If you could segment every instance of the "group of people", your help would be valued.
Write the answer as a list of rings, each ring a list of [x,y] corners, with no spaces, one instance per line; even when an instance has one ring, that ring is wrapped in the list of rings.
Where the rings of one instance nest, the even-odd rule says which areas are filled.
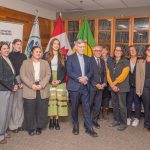
[[[16,38],[12,44],[13,50],[9,54],[9,44],[3,41],[0,42],[0,144],[7,143],[7,138],[11,137],[7,131],[9,130],[16,133],[25,129],[31,137],[36,134],[39,135],[42,133],[42,129],[46,128],[49,119],[49,129],[51,130],[55,129],[60,131],[59,118],[62,117],[68,116],[68,103],[70,99],[71,105],[71,113],[73,128],[72,132],[75,136],[79,134],[79,128],[78,111],[80,101],[82,105],[85,132],[94,138],[98,136],[93,127],[99,129],[100,127],[98,120],[102,113],[104,118],[108,118],[109,101],[112,100],[113,114],[113,122],[108,126],[113,127],[117,127],[117,130],[122,131],[126,129],[128,124],[129,125],[137,126],[139,124],[141,109],[141,96],[143,102],[145,115],[144,122],[144,130],[149,132],[150,126],[150,56],[150,44],[145,49],[143,59],[138,59],[138,54],[136,49],[133,45],[129,47],[129,58],[124,57],[124,52],[121,46],[116,46],[113,57],[109,56],[109,51],[108,47],[96,46],[92,48],[93,55],[91,58],[84,55],[84,50],[87,42],[78,39],[75,43],[76,52],[66,58],[60,50],[60,41],[55,38],[50,42],[50,50],[44,54],[41,48],[35,45],[31,50],[31,56],[27,59],[25,55],[21,52],[22,46],[22,41]],[[131,115],[133,102],[134,103],[135,117],[133,121]]]

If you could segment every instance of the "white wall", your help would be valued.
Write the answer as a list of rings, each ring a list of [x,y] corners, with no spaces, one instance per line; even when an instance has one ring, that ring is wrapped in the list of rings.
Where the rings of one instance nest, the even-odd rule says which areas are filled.
[[[51,9],[49,10],[35,6],[19,0],[0,0],[0,6],[1,6],[15,10],[23,12],[34,15],[36,14],[36,10],[35,12],[36,8],[39,12],[39,16],[44,18],[51,19],[56,19],[56,11]]]

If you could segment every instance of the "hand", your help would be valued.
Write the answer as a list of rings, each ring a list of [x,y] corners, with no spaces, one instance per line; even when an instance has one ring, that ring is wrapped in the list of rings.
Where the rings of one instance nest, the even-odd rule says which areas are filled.
[[[103,90],[104,88],[102,84],[97,84],[96,86],[99,90]]]
[[[53,80],[52,83],[52,85],[57,86],[59,84],[60,84],[61,81],[59,80]]]
[[[141,97],[141,96],[140,92],[135,93],[140,97]]]
[[[86,85],[88,82],[88,81],[87,77],[83,76],[82,76],[78,78],[79,82],[82,84]]]
[[[36,84],[33,84],[32,87],[33,90],[38,90],[38,88]]]
[[[23,84],[20,83],[18,86],[20,89],[23,88]]]
[[[119,88],[117,86],[113,86],[112,90],[115,92],[119,92]]]
[[[41,90],[43,87],[41,85],[37,85],[37,90]]]
[[[18,89],[18,85],[14,85],[13,90],[15,93]]]

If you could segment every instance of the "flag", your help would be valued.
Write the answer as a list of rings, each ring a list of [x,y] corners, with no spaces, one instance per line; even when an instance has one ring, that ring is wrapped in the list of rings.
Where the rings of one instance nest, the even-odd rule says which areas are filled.
[[[85,18],[80,29],[78,33],[77,38],[78,39],[86,41],[85,51],[84,54],[91,57],[92,55],[92,46],[93,48],[96,44],[93,37],[92,32],[91,32],[89,24],[86,18]],[[75,48],[73,48],[73,51],[75,51]]]
[[[41,47],[40,34],[39,29],[39,25],[38,16],[36,16],[34,22],[31,32],[29,38],[26,49],[25,48],[25,53],[28,59],[30,57],[30,53],[33,46],[37,46]]]
[[[52,39],[57,38],[60,42],[60,48],[65,56],[72,54],[72,50],[69,42],[68,39],[67,35],[64,29],[62,20],[60,16],[59,16],[56,22],[56,25],[50,39],[46,49],[45,52],[48,52],[50,48],[50,43]]]

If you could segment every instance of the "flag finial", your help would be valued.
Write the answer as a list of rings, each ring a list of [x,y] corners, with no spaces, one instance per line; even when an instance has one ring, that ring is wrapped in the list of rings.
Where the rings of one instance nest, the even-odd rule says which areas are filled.
[[[40,10],[36,9],[35,8],[36,16],[38,16],[39,11]]]

